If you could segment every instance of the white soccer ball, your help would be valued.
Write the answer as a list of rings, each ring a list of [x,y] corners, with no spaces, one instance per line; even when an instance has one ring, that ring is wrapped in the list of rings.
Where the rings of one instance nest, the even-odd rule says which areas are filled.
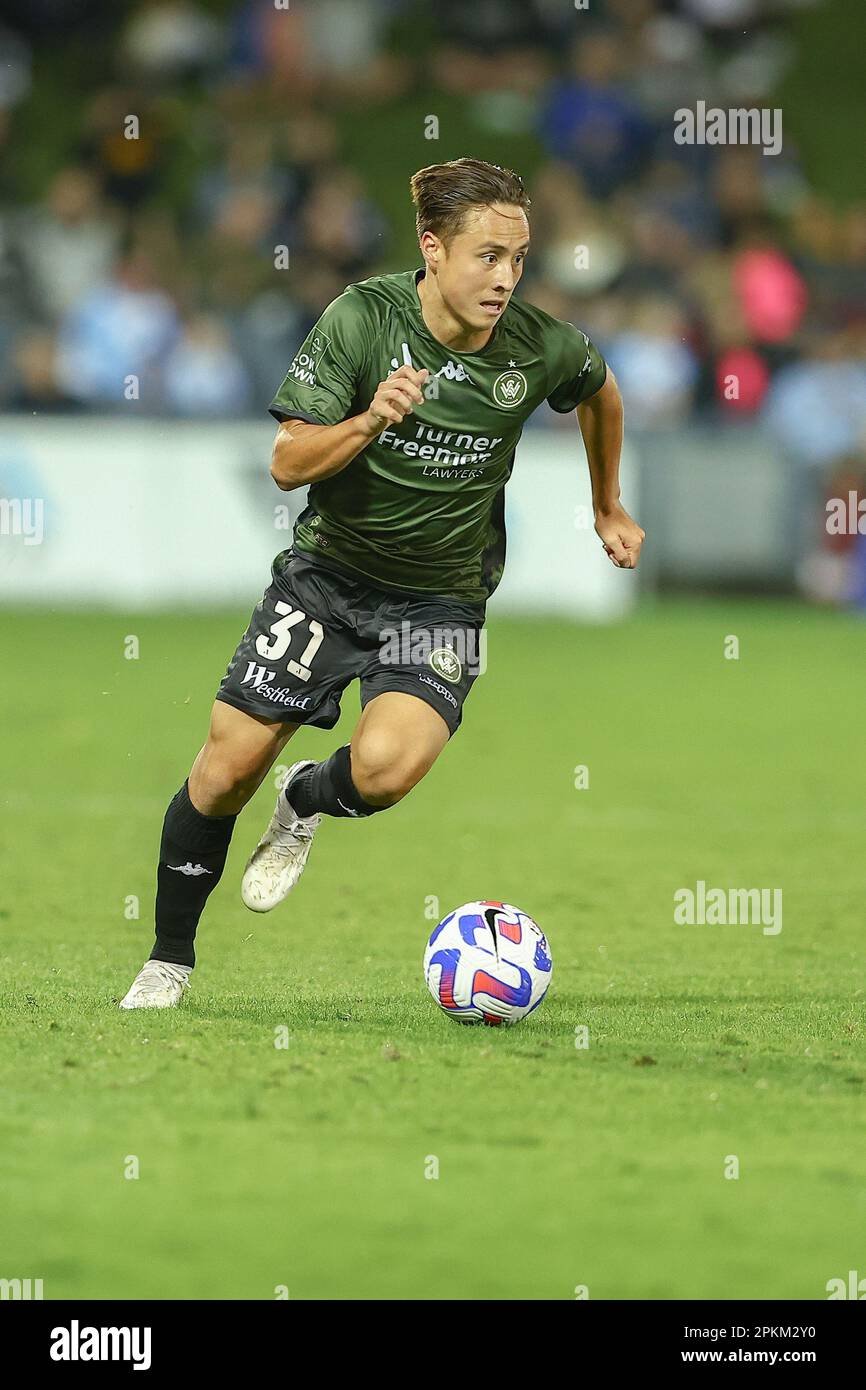
[[[430,992],[441,1009],[454,1021],[494,1025],[513,1025],[537,1008],[547,993],[552,974],[552,960],[545,934],[530,916],[514,906],[494,901],[474,901],[458,907],[440,922],[429,938],[424,959],[424,975]]]

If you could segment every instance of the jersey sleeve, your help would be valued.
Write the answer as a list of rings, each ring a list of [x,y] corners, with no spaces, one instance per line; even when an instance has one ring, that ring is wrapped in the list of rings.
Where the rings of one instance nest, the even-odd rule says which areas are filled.
[[[369,355],[372,335],[369,314],[363,297],[350,287],[328,306],[297,352],[282,383],[269,407],[269,412],[279,421],[294,418],[316,424],[333,425],[347,418]]]
[[[569,323],[557,321],[546,346],[546,355],[551,364],[547,401],[555,411],[566,414],[601,388],[606,380],[607,366],[605,360],[586,334]]]

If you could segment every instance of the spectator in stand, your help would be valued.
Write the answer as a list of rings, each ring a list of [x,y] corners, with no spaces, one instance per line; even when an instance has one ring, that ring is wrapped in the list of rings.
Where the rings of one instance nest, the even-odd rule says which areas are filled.
[[[6,376],[9,391],[2,403],[4,408],[14,411],[38,413],[70,412],[80,408],[81,403],[73,396],[63,391],[58,382],[56,337],[50,330],[39,328],[24,333],[17,341]]]
[[[770,388],[766,409],[767,422],[782,446],[792,458],[806,468],[825,468],[836,459],[862,452],[866,438],[866,320],[834,334],[816,336],[811,342],[804,357],[780,368]]]
[[[568,42],[571,17],[565,7],[547,4],[542,0],[525,0],[519,5],[510,0],[475,0],[470,5],[463,0],[439,0],[436,6],[436,42],[430,53],[432,76],[437,87],[453,94],[503,92],[532,97],[542,89],[552,70],[551,54],[555,53],[559,42]]]
[[[299,230],[302,247],[310,253],[328,262],[348,280],[359,278],[372,259],[383,255],[386,249],[387,224],[364,191],[363,184],[356,172],[346,167],[337,166],[321,173],[314,182],[300,217]]]
[[[625,236],[610,211],[593,203],[587,196],[580,176],[568,165],[552,162],[539,171],[532,184],[533,237],[539,249],[528,264],[530,280],[538,273],[567,292],[587,296],[605,288],[618,278],[626,266],[629,252]]]
[[[640,176],[651,154],[653,131],[651,123],[631,95],[626,80],[627,65],[623,42],[615,30],[598,26],[579,39],[572,50],[570,73],[550,90],[542,115],[541,134],[550,155],[572,165],[582,176],[591,196],[605,198],[624,184]]]
[[[185,416],[229,416],[243,413],[250,403],[250,382],[243,363],[233,348],[230,335],[221,323],[211,316],[197,315],[186,322],[180,337],[166,357],[163,369],[163,391],[166,404],[173,413]]]
[[[113,87],[101,89],[91,100],[85,118],[80,147],[80,159],[94,170],[101,181],[105,195],[120,207],[135,212],[156,192],[165,173],[169,142],[169,129],[166,112],[154,99],[149,85],[144,82],[140,88]]]
[[[172,83],[213,66],[221,56],[223,49],[222,27],[219,21],[189,0],[140,0],[139,6],[126,23],[120,42],[120,52],[136,77],[144,77],[150,82]]]
[[[797,577],[801,591],[814,602],[836,604],[855,603],[866,607],[866,573],[863,566],[866,537],[866,448],[861,456],[845,456],[832,460],[812,490],[819,504],[812,509],[814,524],[806,543],[806,552],[798,567]]]
[[[790,343],[800,326],[808,304],[808,295],[805,283],[782,250],[773,243],[772,236],[763,229],[743,237],[732,257],[732,281],[733,291],[751,337],[755,342],[775,347]]]
[[[57,373],[60,389],[77,400],[92,406],[155,409],[159,404],[159,365],[177,338],[179,326],[176,306],[160,284],[150,259],[135,248],[123,258],[111,280],[90,290],[68,313],[60,328]]]
[[[285,225],[282,221],[283,212],[294,202],[291,174],[277,163],[274,153],[275,137],[269,125],[262,121],[239,124],[230,127],[218,157],[199,173],[192,198],[192,214],[196,227],[207,233],[231,215],[230,208],[236,209],[245,201],[267,205],[267,215],[261,226],[261,252],[272,254],[275,241],[285,239]]]
[[[16,252],[27,276],[34,314],[45,322],[58,322],[78,300],[107,278],[114,263],[120,238],[118,219],[102,202],[94,173],[82,167],[66,166],[54,177],[41,204],[22,215],[14,239]]]
[[[629,324],[608,343],[607,356],[628,405],[630,426],[639,429],[669,427],[682,423],[688,415],[699,370],[695,355],[686,342],[686,323],[680,308],[674,301],[657,296],[637,301]]]

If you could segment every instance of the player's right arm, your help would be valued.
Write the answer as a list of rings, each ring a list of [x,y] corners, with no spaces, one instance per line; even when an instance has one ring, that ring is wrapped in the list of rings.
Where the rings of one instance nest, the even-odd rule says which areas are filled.
[[[404,364],[379,384],[368,409],[360,414],[330,425],[311,422],[300,418],[287,418],[280,423],[272,452],[271,475],[281,490],[288,491],[333,476],[344,468],[379,434],[390,424],[399,424],[424,398],[422,388],[428,376],[427,369],[416,370]]]

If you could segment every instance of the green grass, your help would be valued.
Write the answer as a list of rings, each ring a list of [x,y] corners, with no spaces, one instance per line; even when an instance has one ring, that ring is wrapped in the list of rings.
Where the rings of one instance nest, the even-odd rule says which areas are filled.
[[[0,1277],[43,1277],[46,1297],[272,1299],[277,1284],[304,1298],[569,1298],[584,1283],[593,1298],[824,1298],[827,1279],[866,1269],[866,1194],[863,894],[864,839],[863,624],[855,618],[739,601],[649,607],[618,628],[493,619],[487,671],[469,699],[463,726],[425,782],[396,809],[363,823],[325,821],[304,879],[285,906],[263,919],[247,913],[237,894],[242,865],[272,806],[270,781],[239,822],[226,873],[201,924],[194,989],[178,1012],[121,1014],[114,1006],[150,949],[154,866],[162,814],[203,739],[211,694],[248,615],[141,617],[1,613],[4,768],[0,798],[0,976],[2,980]],[[516,1030],[460,1029],[438,1013],[421,980],[427,895],[438,895],[441,912],[476,896],[514,900],[542,922],[554,952],[554,982],[546,1004]],[[782,887],[784,928],[674,925],[673,892],[702,878],[710,885]],[[339,730],[299,732],[286,754],[324,756],[348,736],[358,709],[353,688]],[[141,659],[123,660],[124,636],[140,636]],[[722,658],[728,633],[740,637],[740,661]],[[141,920],[124,919],[125,897],[140,896]],[[589,790],[573,788],[575,765],[589,766]],[[740,1179],[724,1179],[726,1155],[738,1155]],[[589,1050],[573,1046],[578,1024],[590,1026]],[[140,1178],[124,1178],[126,1156],[138,1156]],[[424,1179],[427,1156],[439,1158],[439,1180]],[[279,1024],[289,1027],[288,1049],[273,1046]]]

